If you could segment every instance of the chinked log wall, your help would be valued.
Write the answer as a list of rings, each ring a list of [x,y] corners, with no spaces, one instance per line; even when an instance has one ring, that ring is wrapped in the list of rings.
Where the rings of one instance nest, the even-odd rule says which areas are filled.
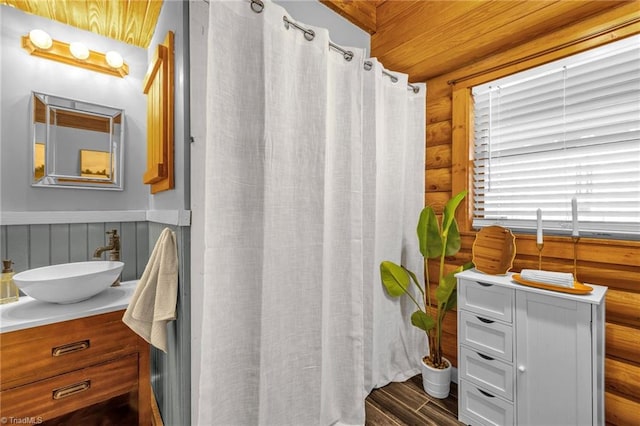
[[[378,57],[387,68],[408,73],[411,81],[427,81],[425,199],[439,212],[452,194],[469,187],[469,117],[467,113],[468,88],[475,84],[596,46],[611,40],[640,32],[640,2],[495,2],[389,1],[361,2],[320,0],[326,5],[372,34],[372,56]],[[640,423],[640,242],[582,238],[578,250],[578,276],[581,281],[609,286],[606,302],[606,422],[612,425],[635,425]],[[573,250],[570,239],[565,237],[546,237],[542,267],[547,270],[572,271]],[[517,254],[513,270],[538,267],[534,235],[517,235]],[[470,259],[475,234],[470,225],[470,206],[466,205],[460,218],[463,246],[461,252],[448,262],[448,269]],[[456,315],[449,314],[445,326],[445,355],[456,363]],[[532,59],[506,67],[515,60],[527,57]],[[450,80],[476,76],[453,85]],[[438,276],[435,263],[430,276]],[[455,55],[455,49],[464,49],[464,54]]]

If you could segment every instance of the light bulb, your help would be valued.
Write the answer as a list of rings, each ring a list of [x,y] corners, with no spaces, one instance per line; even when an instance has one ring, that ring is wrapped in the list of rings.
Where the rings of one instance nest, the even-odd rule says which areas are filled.
[[[106,53],[106,61],[109,66],[113,68],[117,69],[123,66],[124,62],[122,57],[118,52],[114,51],[110,51]]]
[[[73,42],[69,45],[69,49],[73,57],[74,57],[79,60],[84,60],[88,59],[89,55],[89,50],[83,43],[77,42]]]
[[[49,34],[42,30],[38,29],[34,29],[29,32],[29,39],[33,45],[40,49],[46,50],[52,47],[52,39]]]

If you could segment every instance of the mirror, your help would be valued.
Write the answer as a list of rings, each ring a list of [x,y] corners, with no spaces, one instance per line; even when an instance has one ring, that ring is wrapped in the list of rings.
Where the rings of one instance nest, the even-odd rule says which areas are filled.
[[[94,189],[123,190],[123,126],[124,114],[123,110],[45,94],[32,92],[32,101],[32,186],[41,187],[56,187]]]

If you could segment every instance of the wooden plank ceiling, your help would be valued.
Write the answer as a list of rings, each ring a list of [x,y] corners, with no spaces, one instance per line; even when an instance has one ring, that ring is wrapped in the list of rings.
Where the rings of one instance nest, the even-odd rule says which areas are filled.
[[[423,81],[463,67],[574,23],[626,3],[636,3],[640,11],[640,1],[564,0],[531,1],[521,0],[448,1],[436,0],[404,1],[364,1],[320,0],[326,5],[372,34],[371,43],[372,55],[378,58],[386,68],[409,74],[411,81]]]
[[[409,74],[414,81],[423,81],[511,48],[579,21],[608,9],[614,8],[625,2],[613,1],[495,1],[451,1],[384,2],[377,10],[376,19],[377,31],[372,37],[372,52],[384,65]]]
[[[147,48],[153,35],[162,5],[162,0],[17,0],[0,0],[0,4],[8,5],[27,12],[99,34],[103,36],[143,48]]]

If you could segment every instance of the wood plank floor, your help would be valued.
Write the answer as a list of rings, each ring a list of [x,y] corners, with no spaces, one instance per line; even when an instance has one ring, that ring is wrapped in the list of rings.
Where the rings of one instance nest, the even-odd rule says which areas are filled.
[[[366,413],[366,426],[398,426],[413,425],[437,426],[462,425],[457,419],[457,384],[451,383],[450,395],[445,399],[438,399],[430,397],[423,390],[421,375],[417,375],[402,383],[393,383],[378,389],[373,390],[367,398],[365,403]]]

